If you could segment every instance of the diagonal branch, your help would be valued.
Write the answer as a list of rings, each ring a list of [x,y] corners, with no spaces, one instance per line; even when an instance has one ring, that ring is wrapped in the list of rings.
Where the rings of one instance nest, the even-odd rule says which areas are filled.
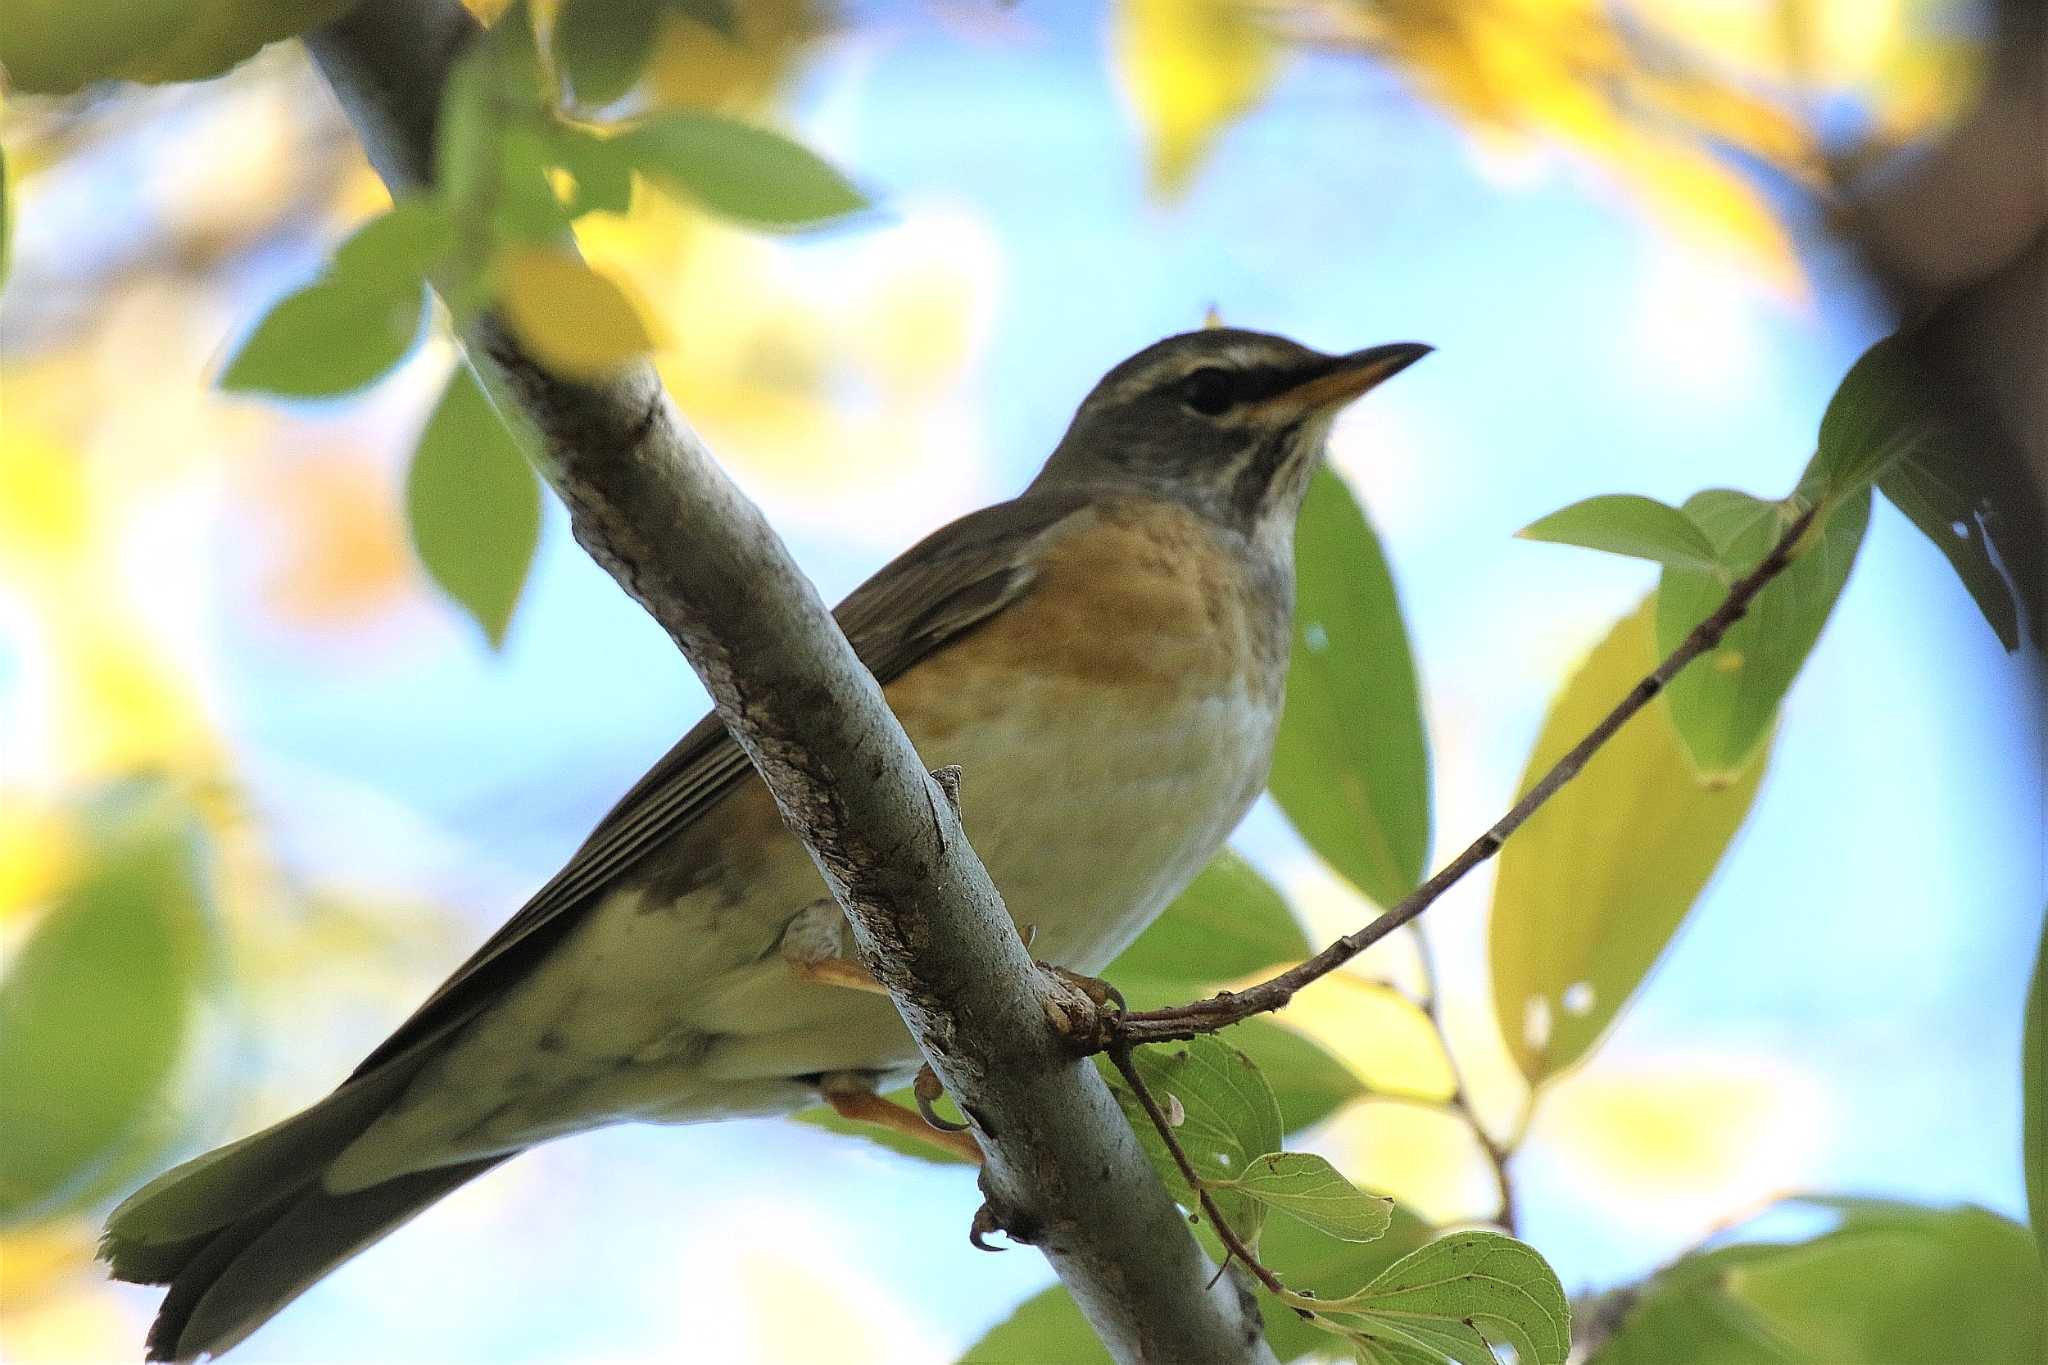
[[[1188,1039],[1285,1006],[1299,990],[1333,971],[1415,919],[1468,873],[1493,856],[1536,810],[1583,769],[1587,762],[1621,727],[1654,699],[1687,664],[1715,647],[1769,582],[1790,565],[1821,508],[1811,505],[1788,526],[1763,561],[1731,587],[1722,604],[1523,795],[1504,816],[1407,897],[1362,928],[1339,939],[1303,963],[1240,992],[1227,992],[1190,1004],[1118,1016],[1106,1022],[1105,1041],[1121,1046]]]
[[[851,922],[865,961],[884,984],[931,1065],[977,1126],[991,1206],[1013,1236],[1039,1245],[1113,1355],[1123,1361],[1270,1362],[1255,1304],[1229,1280],[1210,1289],[1211,1267],[1147,1163],[1104,1082],[1055,1031],[1049,1016],[1063,987],[1035,969],[982,865],[966,841],[951,796],[927,774],[875,682],[760,513],[728,480],[643,363],[598,383],[571,383],[550,374],[503,328],[486,319],[469,340],[472,354],[536,429],[545,450],[544,473],[568,507],[575,537],[674,638],[708,689],[719,715],[764,777],[789,828],[802,840]],[[478,30],[457,0],[369,0],[306,42],[394,194],[426,183],[438,106],[453,61]]]

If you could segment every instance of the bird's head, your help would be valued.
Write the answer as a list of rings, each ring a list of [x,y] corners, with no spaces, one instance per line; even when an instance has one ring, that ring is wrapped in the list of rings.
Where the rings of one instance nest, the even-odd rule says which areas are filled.
[[[1276,335],[1219,327],[1172,336],[1137,353],[1111,370],[1085,399],[1035,485],[1138,489],[1185,500],[1219,521],[1250,533],[1276,519],[1290,529],[1334,418],[1345,405],[1430,352],[1430,346],[1396,342],[1341,355],[1327,355]]]

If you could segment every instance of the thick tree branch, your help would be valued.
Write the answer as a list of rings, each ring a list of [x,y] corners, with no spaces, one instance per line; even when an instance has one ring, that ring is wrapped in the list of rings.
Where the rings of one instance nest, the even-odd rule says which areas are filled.
[[[1469,872],[1492,857],[1535,811],[1584,768],[1593,755],[1629,720],[1652,701],[1687,664],[1716,647],[1729,628],[1744,615],[1759,592],[1790,564],[1820,509],[1816,505],[1799,514],[1756,568],[1732,585],[1721,606],[1699,624],[1675,650],[1644,678],[1577,744],[1555,763],[1504,816],[1407,897],[1364,927],[1341,938],[1298,966],[1239,992],[1226,992],[1191,1004],[1111,1017],[1103,1029],[1105,1047],[1189,1039],[1285,1006],[1299,990],[1326,975],[1417,918]]]
[[[470,342],[542,437],[548,479],[568,506],[576,539],[658,620],[684,652],[848,915],[867,964],[886,986],[926,1057],[974,1123],[987,1156],[983,1182],[998,1222],[1016,1238],[1038,1244],[1117,1359],[1163,1363],[1269,1361],[1255,1304],[1227,1278],[1210,1288],[1212,1268],[1149,1167],[1105,1084],[1051,1026],[1065,987],[1034,967],[983,867],[966,842],[950,795],[927,774],[876,684],[760,513],[725,477],[644,364],[601,383],[568,383],[545,372],[506,330],[487,320]],[[394,193],[426,182],[438,102],[452,61],[476,31],[457,0],[371,0],[306,41]]]

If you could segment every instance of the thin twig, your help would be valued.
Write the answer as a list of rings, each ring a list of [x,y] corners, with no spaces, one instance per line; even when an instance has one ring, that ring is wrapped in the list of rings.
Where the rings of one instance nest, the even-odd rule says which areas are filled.
[[[1441,987],[1430,943],[1420,922],[1407,926],[1415,944],[1425,992],[1419,1005],[1435,1031],[1452,1080],[1451,1094],[1443,1101],[1444,1107],[1461,1118],[1476,1138],[1492,1169],[1499,1200],[1497,1221],[1509,1235],[1517,1234],[1517,1212],[1512,1179],[1508,1167],[1511,1149],[1496,1141],[1477,1113],[1465,1076],[1447,1033],[1441,1003]]]
[[[1178,1140],[1170,1123],[1137,1070],[1128,1045],[1109,1048],[1107,1055],[1140,1103],[1186,1182],[1193,1191],[1229,1255],[1245,1265],[1262,1284],[1275,1295],[1285,1297],[1289,1292],[1276,1274],[1262,1264],[1234,1231],[1220,1211]],[[1314,1316],[1297,1308],[1303,1317]]]
[[[1238,993],[1225,992],[1190,1004],[1124,1015],[1109,1024],[1111,1040],[1122,1045],[1191,1039],[1286,1005],[1299,990],[1331,972],[1418,917],[1469,872],[1492,857],[1537,809],[1583,769],[1592,756],[1629,720],[1653,700],[1688,663],[1716,647],[1729,628],[1743,616],[1759,592],[1792,562],[1794,551],[1819,511],[1819,504],[1807,508],[1787,528],[1757,567],[1733,585],[1720,607],[1703,621],[1495,824],[1401,902],[1359,930],[1336,941],[1303,963]]]

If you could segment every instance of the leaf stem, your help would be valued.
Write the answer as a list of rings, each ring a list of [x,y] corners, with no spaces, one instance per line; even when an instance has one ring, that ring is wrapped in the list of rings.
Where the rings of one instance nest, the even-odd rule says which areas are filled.
[[[1428,935],[1419,922],[1412,922],[1407,926],[1416,948],[1425,994],[1419,1003],[1436,1034],[1452,1080],[1452,1090],[1443,1106],[1461,1118],[1474,1136],[1491,1168],[1498,1198],[1497,1223],[1510,1235],[1518,1235],[1517,1208],[1513,1181],[1508,1165],[1513,1148],[1496,1140],[1477,1113],[1463,1070],[1447,1033],[1440,999],[1441,985]]]
[[[1685,666],[1717,646],[1729,628],[1743,616],[1758,594],[1792,562],[1796,548],[1821,508],[1813,504],[1788,525],[1763,561],[1733,585],[1720,607],[1699,623],[1677,648],[1644,678],[1491,827],[1398,904],[1360,929],[1337,940],[1306,961],[1252,987],[1169,1008],[1122,1015],[1107,1022],[1108,1046],[1191,1039],[1286,1005],[1295,994],[1417,918],[1468,873],[1495,855],[1528,818],[1583,769],[1592,756],[1625,724],[1653,700]]]
[[[1230,1256],[1242,1263],[1269,1291],[1285,1300],[1304,1317],[1314,1316],[1291,1302],[1292,1295],[1275,1273],[1263,1265],[1229,1225],[1178,1140],[1171,1125],[1134,1064],[1130,1045],[1119,1044],[1109,1047],[1107,1055],[1137,1099],[1172,1157],[1183,1178],[1192,1190]]]

